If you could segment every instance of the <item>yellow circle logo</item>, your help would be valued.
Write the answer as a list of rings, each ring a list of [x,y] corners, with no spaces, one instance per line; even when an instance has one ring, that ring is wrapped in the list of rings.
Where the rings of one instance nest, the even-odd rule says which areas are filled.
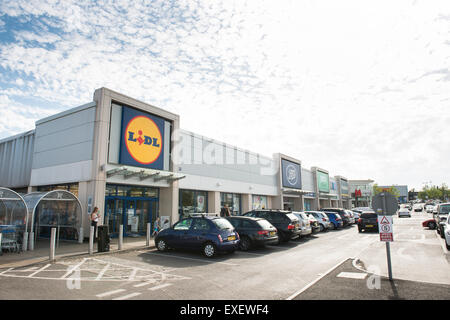
[[[162,149],[162,136],[160,130],[153,120],[145,116],[137,116],[131,119],[126,128],[125,133],[125,137],[126,146],[130,155],[138,162],[142,164],[150,164],[157,160],[161,153]]]

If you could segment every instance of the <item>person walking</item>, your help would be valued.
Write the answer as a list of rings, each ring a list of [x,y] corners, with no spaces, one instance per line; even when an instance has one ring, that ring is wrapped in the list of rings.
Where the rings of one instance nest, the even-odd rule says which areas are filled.
[[[159,232],[161,228],[160,219],[158,216],[154,224],[154,230],[152,234],[152,237],[155,237]]]
[[[91,226],[94,226],[94,241],[96,241],[97,233],[97,226],[99,218],[99,212],[98,207],[94,207],[93,212],[91,214]]]
[[[220,216],[223,217],[227,217],[231,216],[231,214],[227,204],[226,203],[222,209],[221,208]]]

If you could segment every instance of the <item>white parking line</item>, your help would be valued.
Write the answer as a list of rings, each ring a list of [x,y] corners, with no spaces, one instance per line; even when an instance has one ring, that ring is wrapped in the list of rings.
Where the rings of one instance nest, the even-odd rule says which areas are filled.
[[[88,258],[84,258],[81,262],[74,266],[65,274],[60,278],[63,279],[67,277],[74,271],[82,265],[87,259]]]
[[[238,264],[229,263],[218,261],[212,260],[210,261],[202,259],[191,258],[185,257],[169,254],[159,253],[147,252],[143,252],[141,253],[152,255],[169,257],[174,258],[184,259],[186,260],[197,261],[207,263],[215,263],[227,265],[232,266],[238,266]]]
[[[173,285],[168,283],[166,284],[164,284],[147,289],[153,291],[167,287]]]
[[[34,272],[27,276],[30,277],[31,277],[40,272],[44,270],[50,266],[52,265],[50,264],[48,264],[43,267]]]
[[[145,282],[134,285],[135,288],[136,286],[136,288],[145,286],[150,285],[154,283],[153,281],[149,281]]]
[[[130,275],[128,279],[129,281],[133,281],[135,277],[138,270],[138,269],[135,268],[130,274]]]
[[[310,287],[316,283],[324,277],[342,264],[349,259],[347,258],[344,259],[324,273],[319,277],[315,280],[307,285],[303,288],[292,295],[285,300],[292,300]]]
[[[108,263],[101,271],[98,275],[95,280],[100,280],[103,276],[106,271],[107,271],[110,266],[110,263]]]
[[[141,293],[135,292],[137,293],[132,293],[124,296],[113,299],[114,300],[124,300],[134,297],[141,295],[143,293]]]
[[[12,268],[8,268],[10,269],[4,270],[4,271],[0,273],[0,275],[4,275],[3,274],[8,272],[14,269]]]
[[[117,289],[119,290],[115,290],[111,291],[96,295],[98,298],[99,296],[99,298],[108,296],[116,294],[122,292],[127,291],[124,289]]]

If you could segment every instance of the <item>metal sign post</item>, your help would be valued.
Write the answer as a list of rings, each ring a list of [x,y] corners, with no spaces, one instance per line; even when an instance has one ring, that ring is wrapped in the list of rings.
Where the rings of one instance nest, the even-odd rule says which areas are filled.
[[[372,203],[373,209],[377,212],[378,216],[378,222],[380,237],[380,241],[386,242],[386,249],[388,269],[389,280],[392,281],[392,268],[390,250],[390,244],[393,240],[393,232],[392,223],[393,225],[392,217],[397,210],[398,204],[396,197],[389,193],[383,192],[373,197]]]

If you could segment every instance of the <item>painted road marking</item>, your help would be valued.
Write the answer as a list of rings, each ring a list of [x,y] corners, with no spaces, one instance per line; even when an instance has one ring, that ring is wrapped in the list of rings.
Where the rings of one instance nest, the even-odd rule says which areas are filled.
[[[36,274],[44,270],[50,266],[52,265],[50,264],[48,264],[43,267],[34,272],[29,275],[28,276],[28,277],[32,277]]]
[[[70,269],[69,268],[69,272],[68,270],[67,273],[62,276],[61,279],[65,279],[67,277],[78,268],[88,259],[86,258],[84,258],[81,262],[74,266]]]
[[[124,300],[134,297],[141,295],[143,293],[141,293],[135,292],[137,293],[133,293],[120,297],[112,299],[114,300]]]
[[[0,273],[0,275],[2,275],[14,269],[12,268],[8,268],[10,269],[4,270],[4,271]]]
[[[338,274],[337,277],[343,278],[360,279],[365,279],[367,275],[367,273],[363,273],[347,272],[342,272]]]
[[[110,263],[108,263],[102,270],[98,275],[95,280],[100,280],[103,276],[106,271],[107,271],[110,266]]]
[[[148,281],[146,282],[145,282],[138,284],[134,285],[134,287],[139,288],[137,287],[142,287],[148,285],[150,285],[154,283],[152,280],[152,282]]]
[[[212,263],[217,264],[215,263],[222,264],[232,266],[238,266],[238,264],[229,263],[218,261],[213,261],[215,260],[210,261],[202,259],[192,258],[185,257],[169,254],[158,253],[148,252],[140,252],[142,253],[150,255],[162,256],[174,258],[189,260],[193,261],[197,261],[205,263]]]
[[[138,270],[136,267],[130,274],[129,278],[128,279],[129,281],[133,281],[135,277]]]
[[[165,284],[164,284],[147,289],[153,291],[167,287],[173,285],[169,283]]]
[[[95,295],[100,298],[103,297],[109,296],[112,295],[126,291],[125,289],[120,289],[116,290],[110,291],[100,294]]]
[[[312,286],[319,281],[328,274],[332,272],[333,270],[337,268],[341,265],[346,261],[349,259],[347,258],[344,259],[337,264],[328,270],[315,280],[304,287],[300,290],[293,294],[285,300],[292,300],[310,287]]]

